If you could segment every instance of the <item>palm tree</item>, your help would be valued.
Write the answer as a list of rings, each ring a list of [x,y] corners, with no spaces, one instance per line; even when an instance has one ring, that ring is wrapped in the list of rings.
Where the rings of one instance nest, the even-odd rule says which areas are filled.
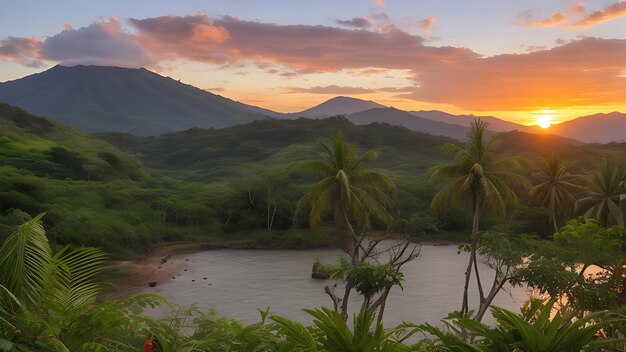
[[[485,135],[487,131],[488,124],[479,119],[472,122],[468,136],[468,141],[465,148],[452,144],[448,144],[443,147],[444,153],[452,158],[449,162],[438,166],[432,169],[431,174],[432,179],[442,178],[449,180],[432,200],[431,207],[435,213],[442,213],[454,207],[464,207],[472,212],[472,227],[470,241],[470,257],[465,275],[465,281],[462,304],[460,312],[463,316],[468,313],[468,289],[473,267],[476,274],[481,306],[486,299],[480,281],[476,257],[480,216],[483,211],[492,211],[502,214],[505,210],[507,205],[518,200],[518,192],[528,188],[529,184],[526,178],[517,173],[526,163],[525,159],[518,157],[502,157],[497,150],[498,142],[493,139],[488,140]]]
[[[587,218],[594,218],[601,222],[604,226],[617,225],[624,226],[624,216],[623,205],[626,198],[626,174],[622,168],[611,166],[608,161],[604,158],[600,170],[592,175],[588,180],[587,189],[582,193],[581,197],[576,204],[578,210]]]
[[[322,179],[312,186],[298,204],[298,210],[305,204],[311,207],[309,218],[311,228],[315,227],[325,214],[332,213],[336,223],[344,225],[350,237],[350,245],[343,249],[349,254],[351,263],[354,267],[363,262],[372,254],[377,242],[367,246],[362,245],[366,238],[365,232],[369,226],[371,216],[388,224],[392,217],[390,211],[393,200],[392,195],[395,190],[394,184],[390,177],[380,171],[365,167],[366,163],[375,159],[378,155],[371,150],[359,155],[357,145],[344,143],[342,130],[329,144],[320,143],[323,154],[322,159],[306,160],[295,162],[287,166],[287,171],[314,174]],[[350,282],[346,282],[343,298],[339,299],[328,287],[324,290],[332,298],[335,308],[341,302],[340,312],[343,318],[347,319],[348,315],[347,311],[350,293],[353,287]]]
[[[545,206],[550,212],[550,221],[554,224],[555,233],[559,228],[557,222],[557,214],[568,214],[576,203],[575,192],[581,188],[576,182],[580,177],[576,175],[572,175],[568,173],[567,168],[555,155],[552,155],[544,160],[542,164],[538,169],[538,183],[533,187],[532,192],[534,200],[541,206]]]
[[[392,217],[390,211],[393,201],[392,195],[395,190],[394,184],[389,176],[377,170],[365,167],[365,164],[377,158],[377,154],[373,149],[359,155],[357,145],[345,144],[342,131],[338,131],[337,137],[332,139],[330,144],[320,143],[323,154],[323,159],[307,160],[295,162],[286,167],[289,172],[306,173],[321,177],[321,180],[311,187],[307,193],[298,204],[298,208],[307,205],[311,207],[309,218],[311,228],[317,226],[325,214],[332,213],[336,222],[344,225],[354,239],[369,226],[370,217],[374,217],[384,222],[388,222]]]

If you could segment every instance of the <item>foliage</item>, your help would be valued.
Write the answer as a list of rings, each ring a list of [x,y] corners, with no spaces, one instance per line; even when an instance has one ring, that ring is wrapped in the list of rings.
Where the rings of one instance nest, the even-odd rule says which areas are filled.
[[[393,203],[392,193],[395,189],[393,182],[386,174],[378,170],[369,169],[364,165],[377,157],[376,153],[371,150],[359,155],[357,146],[345,143],[343,138],[343,134],[340,130],[336,137],[328,144],[321,143],[320,146],[323,151],[323,159],[298,161],[287,166],[287,170],[292,173],[305,173],[312,174],[321,178],[306,194],[300,202],[310,207],[310,226],[315,227],[326,213],[331,213],[338,224],[343,224],[352,231],[352,226],[356,226],[356,231],[361,232],[369,228],[370,216],[388,223],[391,219],[390,209]]]
[[[292,351],[363,352],[377,352],[410,351],[407,346],[390,338],[392,333],[386,332],[380,322],[375,323],[375,310],[364,310],[354,317],[354,326],[352,330],[340,314],[327,308],[304,310],[314,317],[314,328],[306,328],[300,323],[277,316],[270,317],[277,323],[279,332],[284,336],[287,350]]]
[[[554,242],[545,244],[535,249],[526,266],[518,272],[517,281],[523,282],[542,293],[558,298],[564,298],[568,306],[581,312],[615,309],[626,303],[625,288],[626,286],[624,264],[626,264],[625,245],[626,230],[622,227],[616,226],[606,229],[597,220],[572,220],[554,235]],[[594,267],[593,271],[587,270]]]
[[[471,319],[455,319],[450,323],[446,321],[449,331],[443,331],[429,324],[420,325],[421,329],[435,336],[439,339],[438,345],[443,346],[451,351],[484,352],[491,351],[495,352],[508,351],[543,352],[580,351],[591,346],[605,345],[614,341],[600,340],[597,335],[600,330],[610,324],[623,320],[623,318],[609,317],[604,312],[578,317],[574,311],[565,310],[561,311],[554,309],[554,301],[529,300],[522,310],[522,314],[516,314],[510,311],[497,307],[492,307],[492,313],[497,322],[497,327],[491,327]],[[468,343],[464,334],[471,334],[478,340],[474,343]]]
[[[626,172],[621,168],[609,163],[608,159],[604,159],[600,168],[597,172],[593,173],[588,180],[588,184],[580,199],[576,203],[577,207],[585,216],[597,219],[605,226],[610,226],[616,224],[622,226],[625,224],[624,203],[626,200]]]
[[[566,216],[574,212],[573,206],[576,202],[575,194],[580,190],[580,177],[569,173],[566,166],[553,154],[548,158],[543,160],[536,177],[537,184],[534,185],[532,191],[534,200],[541,206],[547,207],[550,212],[550,219],[554,225],[554,230],[558,232],[557,216],[562,215]]]

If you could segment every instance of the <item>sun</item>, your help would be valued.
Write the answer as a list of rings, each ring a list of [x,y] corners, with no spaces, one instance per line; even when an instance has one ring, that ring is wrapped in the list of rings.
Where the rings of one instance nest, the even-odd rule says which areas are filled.
[[[536,122],[538,126],[545,129],[549,128],[551,125],[551,117],[547,116],[540,116],[538,117]]]
[[[546,129],[550,127],[552,125],[552,121],[554,117],[552,114],[541,112],[536,118],[536,124],[542,128]]]

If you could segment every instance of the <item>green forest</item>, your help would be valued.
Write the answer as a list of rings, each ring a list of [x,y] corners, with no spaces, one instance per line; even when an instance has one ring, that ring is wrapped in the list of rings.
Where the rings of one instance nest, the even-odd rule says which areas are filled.
[[[626,144],[585,144],[560,137],[512,132],[493,134],[480,119],[473,122],[466,143],[383,124],[356,126],[340,116],[327,119],[263,120],[223,129],[195,129],[154,137],[137,137],[120,133],[87,134],[7,105],[0,105],[0,290],[0,351],[136,351],[143,347],[163,351],[623,351],[626,322],[626,232],[624,228],[626,201]],[[219,240],[270,248],[300,248],[340,246],[348,255],[334,264],[319,263],[320,269],[344,286],[342,293],[327,289],[329,307],[306,311],[314,318],[310,327],[263,310],[258,323],[249,325],[187,307],[181,307],[152,294],[136,294],[115,301],[102,298],[100,278],[108,258],[138,258],[158,243],[179,241],[208,243]],[[444,240],[459,242],[459,251],[469,253],[459,307],[440,323],[415,324],[407,322],[395,327],[382,326],[388,293],[404,281],[402,266],[418,256],[417,241]],[[516,313],[490,304],[506,284],[527,286],[544,295],[530,300]],[[388,258],[375,254],[381,239],[397,234],[406,241],[387,250]],[[172,315],[156,318],[144,311],[155,306],[168,307]],[[486,283],[477,266],[482,259],[496,276]],[[358,294],[363,302],[359,310],[350,311],[347,303]],[[468,291],[476,289],[479,299],[477,307],[468,301]],[[488,312],[496,319],[494,327],[481,322]],[[588,269],[594,265],[602,270],[591,275]]]

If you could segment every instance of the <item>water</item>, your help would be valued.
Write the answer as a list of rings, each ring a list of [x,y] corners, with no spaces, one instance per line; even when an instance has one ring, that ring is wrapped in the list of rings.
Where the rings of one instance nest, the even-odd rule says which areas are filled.
[[[334,283],[329,280],[314,280],[310,278],[312,264],[317,255],[324,264],[333,264],[342,253],[339,249],[293,250],[239,250],[223,249],[174,256],[168,263],[185,262],[188,271],[181,271],[180,276],[162,283],[150,292],[157,292],[173,302],[187,306],[194,305],[203,310],[215,309],[218,314],[251,323],[260,320],[257,308],[264,309],[269,306],[272,313],[307,323],[312,319],[301,309],[332,305],[330,299],[323,292],[323,286]],[[450,312],[460,308],[465,271],[469,254],[457,254],[457,246],[445,246],[423,245],[420,257],[405,265],[403,271],[405,275],[404,290],[394,286],[387,302],[384,319],[386,326],[395,326],[403,321],[436,323]],[[519,287],[508,287],[496,297],[493,304],[517,312],[528,296],[527,290]],[[481,265],[482,279],[487,290],[494,276],[488,267]],[[360,302],[353,294],[351,312],[358,309]],[[470,305],[477,307],[477,294],[470,295]],[[476,291],[473,286],[470,293]],[[488,323],[492,318],[486,317]],[[342,291],[338,288],[338,296]]]

